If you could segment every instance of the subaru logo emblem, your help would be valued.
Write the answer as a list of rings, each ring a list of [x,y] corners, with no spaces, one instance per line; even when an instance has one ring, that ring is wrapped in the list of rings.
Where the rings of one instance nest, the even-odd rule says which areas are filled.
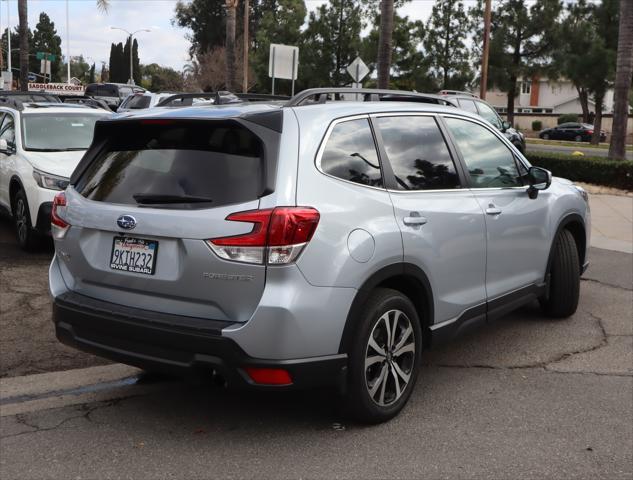
[[[121,215],[117,220],[117,222],[118,226],[124,229],[129,230],[135,228],[136,224],[136,220],[133,216],[129,215]]]

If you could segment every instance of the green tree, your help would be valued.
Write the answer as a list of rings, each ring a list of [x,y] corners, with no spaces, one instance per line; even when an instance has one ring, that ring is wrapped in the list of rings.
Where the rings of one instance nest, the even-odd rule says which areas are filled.
[[[536,0],[530,7],[522,0],[501,0],[496,6],[492,17],[491,30],[489,74],[489,81],[501,90],[507,93],[507,118],[510,123],[514,123],[514,112],[515,98],[518,94],[517,85],[518,81],[531,76],[535,73],[547,71],[547,66],[552,63],[552,54],[558,46],[560,38],[560,18],[563,4],[558,0]]]
[[[562,24],[561,47],[554,52],[554,62],[560,74],[572,81],[578,93],[582,111],[583,122],[588,123],[589,119],[589,94],[588,85],[591,81],[590,77],[593,75],[592,64],[593,59],[585,54],[592,49],[594,38],[594,29],[592,11],[586,0],[578,0],[578,3],[568,4],[567,15]]]
[[[19,51],[19,28],[15,27],[11,34],[11,45],[12,49],[11,56],[14,80],[17,80],[20,62]],[[40,67],[40,61],[36,59],[35,52],[33,48],[33,35],[30,29],[28,29],[27,34],[29,41],[29,72],[39,73]],[[6,52],[8,47],[7,36],[7,29],[4,29],[2,36],[2,49]]]
[[[121,70],[120,75],[121,81],[119,82],[126,83],[130,80],[130,38],[128,37],[124,46],[122,56],[120,59],[120,66]],[[141,72],[140,62],[138,54],[138,43],[136,39],[133,40],[132,54],[133,60],[132,77],[136,84],[140,84],[142,79]]]
[[[61,39],[56,30],[54,24],[46,13],[42,12],[39,17],[39,20],[33,32],[32,46],[31,51],[38,52],[43,52],[52,54],[56,56],[56,60],[51,63],[51,74],[53,83],[61,80],[62,54],[61,43]],[[35,71],[39,72],[39,68]]]
[[[91,67],[89,72],[89,76],[88,83],[95,83],[96,79],[96,71],[95,73],[96,68],[96,64],[94,62]]]
[[[261,92],[269,92],[271,83],[268,74],[270,47],[271,43],[291,45],[299,45],[301,38],[301,27],[304,23],[307,12],[304,0],[276,0],[272,8],[264,13],[260,21],[260,26],[256,35],[257,48],[251,56],[257,89]]]
[[[317,10],[310,13],[307,28],[303,36],[301,52],[301,74],[302,80],[299,84],[303,87],[324,86],[343,86],[350,83],[351,79],[345,69],[360,52],[362,45],[361,32],[364,27],[362,6],[359,2],[351,0],[332,0],[326,4],[320,5]]]
[[[398,89],[424,91],[437,91],[437,86],[428,70],[428,62],[420,48],[425,36],[425,28],[423,22],[410,20],[408,16],[402,17],[396,12],[394,16],[394,27],[392,37],[392,53],[391,68],[392,74],[390,80],[391,86]],[[377,61],[380,15],[375,15],[370,23],[374,26],[362,42],[361,56],[370,69],[369,78],[377,67]]]
[[[434,33],[427,36],[424,42],[425,52],[430,61],[430,67],[438,85],[443,89],[465,90],[467,84],[472,81],[473,74],[469,61],[469,52],[465,43],[470,26],[463,4],[460,0],[438,0],[434,5],[429,19],[427,23],[427,31]]]
[[[165,91],[179,91],[183,89],[183,78],[178,72],[171,68],[161,66],[155,63],[141,66],[142,74],[142,85],[146,88],[154,92]]]
[[[87,62],[82,55],[71,57],[71,61],[70,68],[71,76],[85,83],[89,78],[90,66]]]
[[[129,73],[129,67],[126,67],[127,63],[125,61],[123,43],[113,44],[111,46],[109,62],[109,81],[117,83],[125,83],[129,77],[125,76]]]
[[[586,55],[593,60],[591,67],[592,74],[589,80],[588,88],[592,95],[595,106],[594,131],[591,143],[598,144],[600,140],[600,133],[602,125],[603,103],[608,89],[612,87],[615,74],[619,17],[619,0],[604,0],[599,4],[593,6],[593,16],[595,23],[595,28],[592,34],[594,41]]]
[[[225,0],[194,0],[190,2],[184,2],[180,0],[176,3],[175,12],[175,17],[171,22],[179,27],[189,29],[191,33],[186,36],[191,43],[190,51],[189,52],[192,57],[200,53],[207,52],[215,47],[224,45],[225,37]]]

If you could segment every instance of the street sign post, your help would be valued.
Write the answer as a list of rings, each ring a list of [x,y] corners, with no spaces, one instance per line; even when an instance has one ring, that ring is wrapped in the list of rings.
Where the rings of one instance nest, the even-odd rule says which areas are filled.
[[[292,80],[292,95],[294,95],[294,83],[297,77],[298,69],[299,50],[298,47],[279,44],[270,44],[269,67],[269,75],[272,79],[272,94],[275,94],[275,79],[278,78]]]
[[[356,57],[355,60],[350,63],[347,68],[347,72],[348,72],[355,82],[359,83],[369,72],[369,68],[363,61],[360,57]]]
[[[356,57],[348,66],[346,70],[350,75],[354,81],[354,87],[361,88],[362,86],[361,80],[369,73],[369,69],[360,57]],[[356,98],[358,101],[358,94],[356,94]]]

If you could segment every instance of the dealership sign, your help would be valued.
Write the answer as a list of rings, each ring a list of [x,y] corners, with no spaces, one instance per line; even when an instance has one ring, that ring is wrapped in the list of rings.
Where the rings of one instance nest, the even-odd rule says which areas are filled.
[[[64,83],[28,83],[28,90],[32,92],[40,92],[52,94],[69,95],[78,95],[80,96],[85,94],[85,87],[81,85],[77,85]]]

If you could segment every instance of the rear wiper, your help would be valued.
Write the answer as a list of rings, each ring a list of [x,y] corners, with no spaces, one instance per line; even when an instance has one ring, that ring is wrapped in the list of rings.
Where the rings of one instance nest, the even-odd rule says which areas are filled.
[[[166,204],[175,203],[173,204],[182,203],[208,203],[213,201],[211,198],[198,196],[180,195],[156,194],[139,194],[131,195],[138,204]]]

